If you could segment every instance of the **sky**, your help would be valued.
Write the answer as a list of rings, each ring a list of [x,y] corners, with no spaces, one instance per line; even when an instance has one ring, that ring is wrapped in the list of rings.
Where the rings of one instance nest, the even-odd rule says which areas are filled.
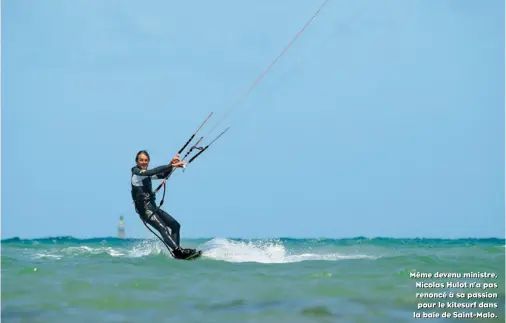
[[[330,0],[299,38],[241,103],[235,104],[319,8],[321,2],[312,0],[248,1],[102,1],[98,0],[34,1],[3,0],[2,5],[2,143],[1,194],[2,238],[31,238],[55,236],[94,237],[116,236],[120,216],[124,216],[127,237],[153,237],[135,213],[130,194],[130,170],[138,150],[147,149],[151,156],[150,168],[168,163],[210,112],[215,113],[201,133],[207,142],[229,125],[231,129],[183,172],[179,171],[168,180],[164,209],[182,224],[181,237],[291,237],[332,238],[355,237],[505,237],[504,111],[504,1]],[[209,130],[228,110],[231,114],[209,134]]]

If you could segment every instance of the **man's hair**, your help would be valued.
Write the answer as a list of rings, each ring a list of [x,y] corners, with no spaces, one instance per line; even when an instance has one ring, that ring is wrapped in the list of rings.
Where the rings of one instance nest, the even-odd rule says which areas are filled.
[[[136,161],[137,163],[139,155],[144,154],[148,157],[148,160],[150,160],[150,157],[147,151],[143,150],[139,151],[136,155],[135,161]]]

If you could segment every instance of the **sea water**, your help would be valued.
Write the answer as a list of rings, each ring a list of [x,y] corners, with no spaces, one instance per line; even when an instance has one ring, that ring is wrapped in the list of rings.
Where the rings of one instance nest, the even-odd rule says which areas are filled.
[[[163,245],[157,240],[100,238],[80,240],[69,236],[29,240],[11,239],[2,241],[2,317],[2,322],[150,322],[221,322],[260,322],[264,323],[335,322],[420,322],[419,317],[431,317],[430,322],[455,321],[467,312],[482,313],[472,322],[504,322],[504,286],[505,241],[497,239],[467,239],[455,240],[362,238],[334,240],[330,239],[261,239],[255,240],[214,238],[182,241],[182,246],[205,250],[199,260],[185,261],[172,259]],[[439,302],[476,303],[476,308],[441,308]],[[496,284],[487,289],[458,287],[473,282]],[[465,299],[470,292],[496,296]],[[497,277],[483,276],[462,276],[471,273],[493,273]],[[442,288],[420,288],[431,283],[443,283]],[[444,312],[455,313],[452,320],[441,316]],[[457,293],[464,293],[464,299],[456,298]],[[479,303],[495,305],[479,308]],[[450,292],[455,293],[453,299],[447,298]],[[451,281],[458,285],[446,285]]]

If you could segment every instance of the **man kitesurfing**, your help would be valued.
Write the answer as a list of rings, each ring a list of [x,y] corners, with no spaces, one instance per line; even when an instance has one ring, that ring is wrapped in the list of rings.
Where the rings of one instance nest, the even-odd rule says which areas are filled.
[[[163,237],[163,241],[172,251],[173,256],[178,259],[186,259],[192,256],[196,253],[196,249],[180,248],[180,224],[173,217],[156,205],[156,194],[152,190],[152,179],[163,179],[168,177],[175,168],[185,168],[186,162],[179,160],[179,154],[175,156],[169,164],[150,169],[148,169],[150,158],[149,154],[145,151],[139,151],[136,156],[136,165],[131,170],[131,192],[136,211],[144,222],[149,224],[157,230]]]
[[[165,193],[165,184],[168,179],[176,168],[186,168],[187,164],[190,164],[205,151],[231,127],[228,127],[212,141],[204,147],[196,146],[205,138],[202,137],[189,149],[181,160],[179,156],[186,148],[195,137],[195,136],[209,119],[213,113],[211,113],[178,152],[168,165],[164,165],[149,169],[150,156],[147,151],[143,150],[139,151],[135,158],[136,166],[132,167],[131,172],[131,194],[136,210],[146,227],[165,244],[175,259],[194,259],[201,256],[203,251],[189,248],[182,248],[180,245],[180,223],[161,208],[164,201]],[[163,185],[164,190],[163,196],[158,206],[156,206],[156,193],[160,190]],[[152,179],[163,179],[162,183],[154,190],[152,191]],[[193,150],[199,151],[187,162],[183,161],[190,155]],[[157,230],[162,236],[161,238],[146,225],[149,224]]]

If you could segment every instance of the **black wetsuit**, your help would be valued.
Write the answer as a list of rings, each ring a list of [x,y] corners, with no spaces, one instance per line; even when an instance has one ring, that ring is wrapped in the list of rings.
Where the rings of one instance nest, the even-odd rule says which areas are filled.
[[[162,179],[169,175],[174,170],[171,165],[155,167],[150,170],[143,170],[136,166],[131,169],[131,190],[132,198],[135,204],[136,211],[144,221],[159,231],[167,245],[172,249],[179,249],[180,241],[180,224],[171,216],[160,208],[157,209],[155,195],[152,190],[152,179]]]

